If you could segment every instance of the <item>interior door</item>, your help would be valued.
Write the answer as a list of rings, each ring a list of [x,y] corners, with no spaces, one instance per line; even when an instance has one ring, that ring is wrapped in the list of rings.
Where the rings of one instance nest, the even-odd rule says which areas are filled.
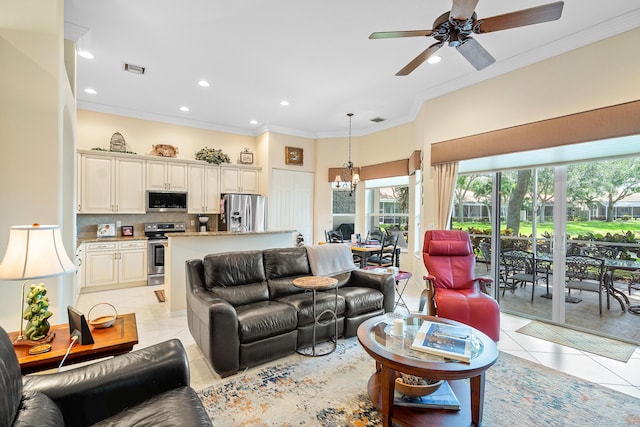
[[[268,206],[268,216],[269,228],[273,230],[286,230],[290,229],[297,230],[303,235],[305,241],[308,245],[313,242],[313,211],[314,189],[314,174],[310,172],[302,172],[278,169],[274,169],[272,173],[272,182]]]

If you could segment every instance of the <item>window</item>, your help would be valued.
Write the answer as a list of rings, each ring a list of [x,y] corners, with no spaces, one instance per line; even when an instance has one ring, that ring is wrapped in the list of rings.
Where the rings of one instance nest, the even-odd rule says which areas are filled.
[[[332,188],[332,229],[334,230],[339,229],[342,224],[350,224],[352,229],[355,222],[356,198],[355,196],[350,196],[348,191]],[[351,237],[343,235],[342,236],[347,239]]]
[[[409,192],[408,177],[393,178],[367,181],[366,186],[366,211],[367,231],[379,228],[383,230],[388,229],[396,229],[404,231],[405,240],[408,236],[407,233],[409,222]]]

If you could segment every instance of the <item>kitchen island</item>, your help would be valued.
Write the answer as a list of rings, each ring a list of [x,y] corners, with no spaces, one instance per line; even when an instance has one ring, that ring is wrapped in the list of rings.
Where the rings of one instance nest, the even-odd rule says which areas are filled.
[[[291,230],[283,230],[279,231],[251,232],[200,232],[166,233],[168,238],[165,253],[165,291],[167,307],[170,316],[186,314],[186,283],[185,262],[190,259],[204,258],[207,254],[233,251],[254,250],[282,247],[291,247],[295,245],[297,235],[297,231]]]

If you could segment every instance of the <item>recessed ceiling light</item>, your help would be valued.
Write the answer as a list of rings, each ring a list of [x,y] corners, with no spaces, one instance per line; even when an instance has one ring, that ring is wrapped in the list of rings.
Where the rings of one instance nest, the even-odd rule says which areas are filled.
[[[84,89],[84,92],[88,94],[97,94],[97,91],[95,89],[91,88],[88,88]]]
[[[205,80],[199,80],[197,84],[202,87],[208,87],[210,86],[210,82],[209,82]]]
[[[252,125],[256,125],[258,124],[257,120],[251,120],[249,123]]]
[[[436,64],[440,62],[442,58],[439,56],[435,55],[428,58],[427,61],[430,64]]]
[[[191,110],[189,108],[185,106],[181,106],[179,109],[184,112],[187,112]]]
[[[77,52],[79,56],[80,56],[87,59],[94,59],[94,55],[90,52],[85,50],[80,50]]]
[[[280,103],[281,106],[288,106],[289,104],[289,102],[285,100],[282,100]]]

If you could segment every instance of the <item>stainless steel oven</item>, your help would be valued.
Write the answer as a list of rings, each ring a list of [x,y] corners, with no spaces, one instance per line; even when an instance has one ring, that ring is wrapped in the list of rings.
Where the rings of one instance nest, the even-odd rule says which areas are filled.
[[[167,240],[166,233],[181,232],[185,232],[185,223],[147,223],[145,226],[145,234],[148,238],[148,269],[147,284],[148,286],[165,284],[165,247]]]

